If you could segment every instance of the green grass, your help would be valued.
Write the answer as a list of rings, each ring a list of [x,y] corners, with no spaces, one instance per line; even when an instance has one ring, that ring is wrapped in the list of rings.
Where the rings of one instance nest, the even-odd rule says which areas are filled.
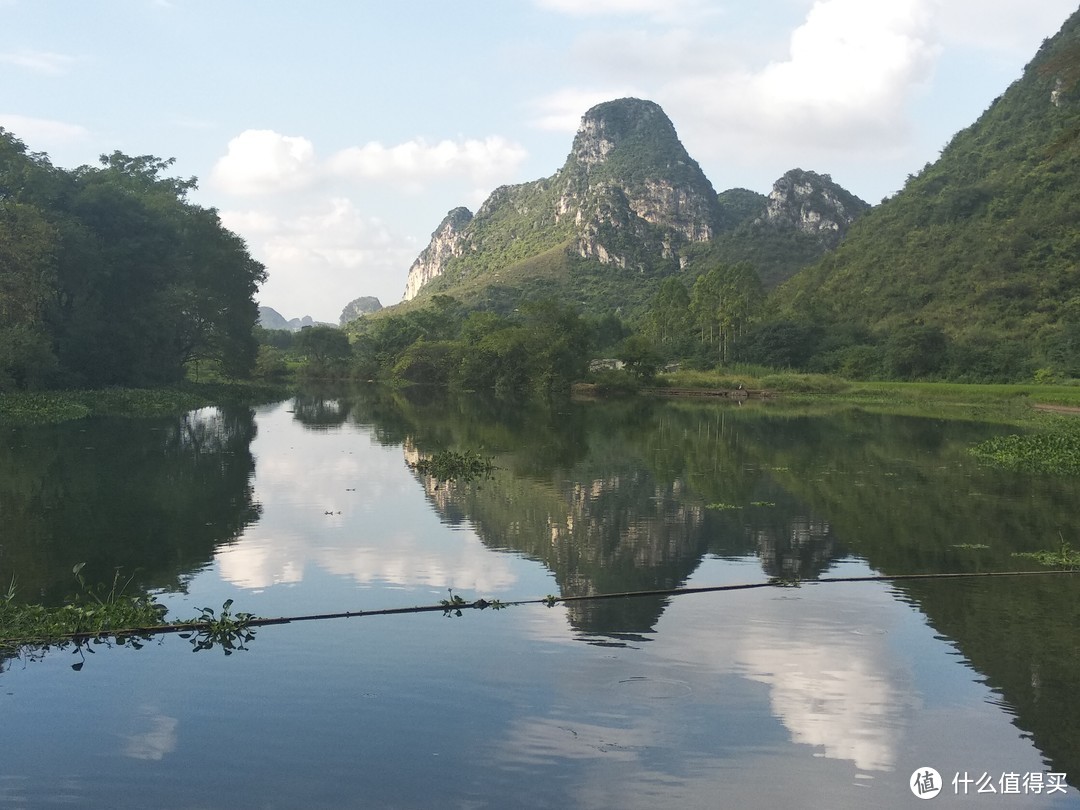
[[[15,601],[18,580],[12,578],[5,593],[0,594],[0,652],[15,652],[63,645],[72,635],[85,634],[96,636],[113,635],[120,631],[161,626],[166,609],[154,596],[125,594],[127,583],[121,583],[118,569],[110,586],[88,587],[80,574],[84,564],[78,564],[72,570],[80,586],[80,592],[66,604],[52,607],[34,604],[21,604]],[[145,638],[145,634],[132,634],[130,638],[121,635],[118,641],[124,643],[129,640],[135,646],[139,646],[139,638]]]
[[[734,365],[728,368],[708,371],[680,370],[659,375],[655,384],[662,387],[711,390],[736,388],[740,385],[749,390],[763,390],[777,395],[771,402],[771,411],[781,407],[812,408],[826,411],[840,407],[855,407],[875,413],[960,420],[976,420],[1028,428],[1047,433],[1060,433],[1071,424],[1080,425],[1080,415],[1054,415],[1041,412],[1032,406],[1040,404],[1080,407],[1080,386],[1039,384],[972,384],[931,382],[851,382],[836,376],[777,371],[762,367]],[[1062,453],[1072,452],[1058,449],[1056,461],[1044,464],[1042,468],[1062,471],[1068,466],[1061,461]],[[1046,457],[1046,451],[1035,451]]]
[[[22,603],[16,600],[17,580],[13,576],[4,592],[0,593],[0,654],[39,657],[50,649],[62,649],[73,644],[81,651],[89,641],[108,641],[123,646],[141,647],[143,642],[157,633],[182,630],[179,636],[190,641],[195,651],[209,650],[217,646],[228,656],[235,650],[246,649],[245,644],[253,639],[254,630],[248,625],[255,617],[248,613],[232,611],[233,600],[226,600],[219,613],[210,608],[202,608],[196,618],[170,623],[165,622],[166,608],[151,594],[130,594],[125,591],[132,578],[122,583],[118,568],[110,585],[88,586],[81,573],[85,563],[73,566],[72,572],[79,586],[78,592],[64,604],[57,606]],[[80,661],[72,666],[77,670],[83,666]]]
[[[188,382],[174,387],[155,389],[139,389],[117,388],[94,390],[19,392],[0,395],[0,421],[6,424],[47,424],[100,415],[114,415],[139,417],[164,415],[178,413],[213,404],[245,403],[269,401],[283,397],[286,391],[278,387],[244,382],[224,382],[200,383]]]

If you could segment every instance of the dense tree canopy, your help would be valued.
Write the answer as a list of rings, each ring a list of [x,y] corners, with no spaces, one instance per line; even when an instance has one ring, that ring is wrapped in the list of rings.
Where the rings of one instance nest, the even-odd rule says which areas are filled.
[[[252,331],[258,315],[253,296],[265,273],[263,266],[251,258],[242,239],[223,227],[216,211],[198,206],[186,199],[197,181],[166,176],[173,161],[116,152],[101,158],[101,166],[65,170],[54,167],[44,154],[30,152],[18,138],[0,127],[0,389],[52,386],[159,385],[181,379],[188,363],[216,360],[227,374],[246,374],[255,360],[257,345]]]

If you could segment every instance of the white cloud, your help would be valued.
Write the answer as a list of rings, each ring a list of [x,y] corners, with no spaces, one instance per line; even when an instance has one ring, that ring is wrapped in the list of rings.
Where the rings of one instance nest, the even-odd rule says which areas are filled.
[[[523,147],[500,136],[490,136],[483,139],[442,140],[432,144],[419,137],[390,147],[376,141],[342,150],[321,163],[317,158],[314,146],[306,137],[283,135],[270,130],[247,130],[229,142],[227,154],[218,160],[210,177],[217,188],[232,194],[251,195],[291,191],[307,187],[320,180],[375,180],[399,184],[409,191],[419,191],[429,183],[449,178],[464,178],[475,184],[491,184],[512,174],[528,155]]]
[[[681,134],[691,135],[691,153],[704,156],[738,153],[743,160],[787,151],[833,153],[867,149],[884,156],[904,142],[909,131],[908,104],[932,73],[939,50],[934,39],[929,0],[897,0],[888,4],[855,0],[819,0],[810,7],[803,22],[791,32],[786,55],[756,66],[744,58],[738,63],[722,51],[714,32],[679,29],[594,34],[578,43],[578,59],[610,74],[636,77],[645,87],[635,94],[660,102],[675,120]],[[572,110],[578,117],[588,102],[599,101],[598,94],[571,88],[538,100],[537,126],[571,130]]]
[[[985,49],[1018,53],[1029,59],[1042,39],[1055,34],[1067,17],[1076,10],[1076,0],[1039,0],[1038,4],[1025,0],[998,0],[992,3],[985,0],[934,0],[935,23],[945,39],[960,44]]]
[[[928,78],[939,50],[929,40],[929,16],[921,0],[898,0],[889,4],[867,3],[863,0],[827,0],[814,4],[804,24],[792,33],[789,60],[771,64],[749,81],[750,101],[760,114],[778,124],[809,125],[817,130],[816,135],[834,138],[842,132],[872,130],[885,136],[901,123],[905,105],[915,87]]]
[[[0,113],[0,125],[14,134],[26,143],[33,144],[36,148],[40,146],[47,147],[79,140],[89,135],[89,131],[84,126],[59,121],[43,119],[14,114]]]
[[[374,142],[340,151],[326,160],[318,160],[314,143],[305,137],[284,135],[270,130],[248,130],[229,141],[227,153],[217,161],[210,178],[212,187],[230,194],[262,198],[250,207],[222,211],[222,221],[247,240],[253,256],[266,265],[269,276],[258,297],[266,306],[286,306],[293,315],[310,314],[321,320],[335,320],[345,302],[359,295],[377,295],[384,304],[397,303],[404,288],[406,271],[421,248],[414,240],[391,230],[382,219],[361,213],[352,200],[376,183],[390,187],[379,204],[382,213],[402,203],[402,195],[430,189],[438,184],[457,185],[456,199],[476,203],[483,200],[494,185],[509,181],[527,154],[523,148],[501,136],[428,142],[420,137],[391,147]],[[368,188],[356,189],[358,180]]]
[[[420,250],[411,241],[391,231],[380,219],[363,215],[348,197],[334,198],[276,213],[263,209],[222,211],[221,217],[225,226],[241,235],[248,243],[253,256],[266,265],[269,276],[258,296],[262,303],[279,308],[287,307],[292,317],[310,313],[318,319],[335,320],[345,302],[360,294],[376,294],[386,304],[397,302],[398,298],[389,299],[385,290],[404,288],[405,271]]]
[[[417,184],[450,176],[464,176],[477,183],[491,182],[512,175],[527,155],[524,148],[500,136],[490,136],[484,139],[470,139],[454,141],[445,139],[433,144],[418,138],[390,147],[374,142],[346,149],[334,155],[329,162],[329,169],[332,173],[360,179],[374,179],[398,181]]]
[[[17,66],[40,74],[58,76],[67,73],[71,65],[75,62],[74,58],[68,55],[51,52],[24,49],[14,52],[0,53],[0,62]]]
[[[575,133],[584,113],[591,107],[603,102],[618,98],[642,95],[629,89],[605,90],[584,90],[567,88],[537,99],[531,106],[536,110],[536,116],[529,121],[533,126],[544,130]]]
[[[309,185],[316,177],[316,158],[313,144],[307,138],[283,135],[270,130],[246,130],[229,142],[226,155],[219,159],[212,170],[211,179],[215,186],[229,193],[244,195],[252,195],[278,191],[294,190]]]

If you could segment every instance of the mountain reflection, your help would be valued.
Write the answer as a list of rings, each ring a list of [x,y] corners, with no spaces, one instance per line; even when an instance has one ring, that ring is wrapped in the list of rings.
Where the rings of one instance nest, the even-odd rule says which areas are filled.
[[[447,524],[469,523],[489,548],[515,551],[542,563],[554,574],[561,596],[572,597],[674,589],[684,585],[708,553],[737,557],[757,556],[768,576],[813,578],[847,553],[837,544],[827,523],[808,516],[804,505],[776,488],[767,472],[749,468],[734,421],[717,418],[717,409],[685,412],[617,403],[570,407],[541,429],[516,415],[512,426],[488,412],[482,425],[464,419],[467,409],[450,407],[428,416],[426,433],[440,438],[427,444],[407,436],[402,445],[407,465],[443,445],[464,446],[467,436],[483,447],[496,447],[493,479],[477,484],[441,483],[417,474],[430,502]],[[572,627],[595,644],[645,640],[653,633],[669,599],[660,596],[567,603],[567,615]],[[559,433],[574,435],[578,450],[570,459],[548,454],[548,446],[565,444]],[[724,498],[729,509],[713,509],[712,498]],[[498,444],[483,441],[497,436]]]

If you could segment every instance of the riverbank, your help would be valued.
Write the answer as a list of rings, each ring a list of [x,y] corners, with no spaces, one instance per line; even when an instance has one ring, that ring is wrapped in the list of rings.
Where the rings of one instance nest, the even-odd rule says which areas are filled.
[[[609,372],[595,382],[576,384],[573,389],[575,397],[585,399],[638,395],[679,399],[706,399],[735,402],[767,400],[775,407],[820,408],[855,407],[876,413],[960,420],[974,419],[1028,428],[1055,429],[1054,421],[1080,415],[1080,386],[1037,384],[973,384],[938,382],[858,382],[825,375],[772,372],[766,369],[736,367],[726,372],[682,371],[659,374],[648,387],[627,376]]]
[[[260,383],[231,381],[227,382],[187,382],[177,386],[157,389],[114,388],[93,390],[19,392],[0,395],[0,423],[7,425],[48,424],[101,415],[130,416],[155,416],[183,412],[212,405],[253,404],[277,400],[288,395],[288,388]]]

